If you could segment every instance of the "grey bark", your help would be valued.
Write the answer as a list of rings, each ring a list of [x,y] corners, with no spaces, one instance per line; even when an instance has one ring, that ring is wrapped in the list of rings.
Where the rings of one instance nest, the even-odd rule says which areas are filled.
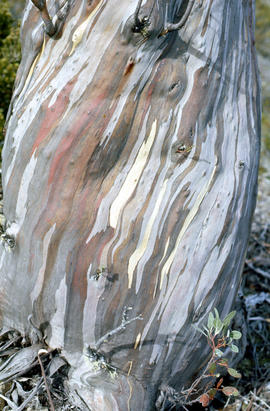
[[[223,317],[230,311],[239,284],[255,202],[259,155],[260,117],[260,99],[258,73],[254,44],[254,2],[245,0],[163,1],[143,1],[140,8],[135,0],[97,0],[68,3],[67,12],[57,36],[43,29],[44,16],[31,2],[27,3],[22,25],[22,61],[17,77],[3,153],[4,214],[7,220],[0,256],[0,320],[3,327],[13,327],[24,333],[30,333],[29,314],[36,326],[45,330],[47,345],[60,348],[72,367],[69,386],[78,391],[92,410],[149,410],[154,408],[160,386],[165,384],[176,389],[188,384],[207,358],[205,343],[190,324],[202,324],[215,306]],[[138,315],[144,319],[132,322],[103,342],[97,352],[90,349],[106,334]],[[65,4],[47,1],[48,18],[56,21],[59,8]],[[181,30],[167,30],[182,19]],[[8,239],[13,239],[15,246],[11,249]]]

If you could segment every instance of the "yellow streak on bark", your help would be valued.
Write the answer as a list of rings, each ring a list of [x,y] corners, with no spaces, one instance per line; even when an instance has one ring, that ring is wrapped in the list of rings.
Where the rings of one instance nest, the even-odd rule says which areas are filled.
[[[127,375],[129,376],[130,375],[133,363],[133,361],[129,361],[129,367]]]
[[[144,141],[140,149],[136,159],[128,174],[122,187],[118,195],[115,199],[111,206],[110,213],[110,225],[112,228],[116,228],[119,216],[119,215],[125,204],[128,200],[134,191],[138,183],[140,177],[147,162],[148,157],[155,138],[157,126],[157,120],[155,120],[152,125],[150,133],[147,142]]]
[[[165,180],[162,187],[155,205],[153,212],[149,221],[146,228],[143,239],[138,247],[134,252],[130,258],[128,267],[128,271],[129,283],[128,288],[131,288],[133,276],[134,271],[138,262],[141,258],[147,249],[150,237],[156,217],[159,211],[161,203],[163,199],[166,189],[168,180]]]
[[[139,333],[136,338],[136,340],[134,346],[134,350],[136,350],[140,342],[141,338],[141,333]]]
[[[165,247],[163,255],[159,265],[161,265],[162,264],[167,252],[170,240],[170,237],[168,237]],[[154,291],[153,296],[153,300],[156,296],[157,289],[158,283],[158,277],[157,277]]]
[[[127,402],[128,407],[128,411],[130,411],[130,402],[132,395],[132,386],[129,381],[129,379],[127,379],[128,384],[130,389],[130,391],[128,399],[128,404]]]
[[[40,59],[44,52],[46,40],[45,38],[45,34],[44,32],[44,37],[42,46],[41,50],[35,58],[32,64],[27,77],[25,81],[24,87],[23,88],[21,92],[21,94],[23,93],[27,86],[32,76],[34,70],[39,59]]]
[[[200,192],[192,208],[188,214],[185,220],[182,228],[179,234],[174,248],[167,260],[161,272],[160,289],[162,288],[163,281],[165,276],[169,271],[176,254],[179,245],[186,231],[193,219],[197,213],[202,202],[209,189],[213,179],[216,172],[217,164],[217,158],[215,164],[215,165],[209,180],[204,186],[202,190]]]
[[[85,31],[87,27],[89,22],[94,15],[101,7],[103,3],[103,1],[100,1],[93,11],[90,14],[84,22],[77,28],[73,34],[72,39],[73,44],[69,55],[70,57],[73,53],[75,49],[81,42]]]

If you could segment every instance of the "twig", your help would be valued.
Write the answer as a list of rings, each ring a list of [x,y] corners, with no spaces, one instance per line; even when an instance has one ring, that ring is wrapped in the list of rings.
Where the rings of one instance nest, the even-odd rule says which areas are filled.
[[[224,408],[225,410],[228,406],[231,400],[231,396],[228,396],[227,400],[224,406]]]
[[[76,389],[75,391],[76,395],[78,396],[80,400],[89,411],[91,411],[91,410],[83,398]]]
[[[248,321],[263,321],[269,323],[270,323],[270,319],[263,318],[263,317],[258,316],[256,317],[250,317],[249,316]]]
[[[207,364],[203,372],[193,383],[188,390],[186,390],[187,393],[185,399],[186,402],[188,398],[194,390],[202,380],[203,379],[208,377],[212,377],[210,375],[206,375],[206,373],[212,363],[215,356],[214,351],[213,352],[210,359]],[[184,391],[183,392],[184,394]],[[197,399],[196,400],[197,402]]]
[[[266,408],[264,409],[270,410],[270,406],[262,399],[255,394],[254,392],[250,392],[250,393],[257,403],[258,402],[261,406],[262,405]]]
[[[5,401],[6,401],[9,406],[11,410],[17,411],[17,407],[15,403],[8,398],[2,394],[0,392],[0,398],[1,398]]]
[[[179,22],[174,24],[172,23],[167,24],[167,25],[160,34],[159,37],[160,37],[167,34],[169,32],[175,31],[181,29],[185,24],[190,14],[194,4],[195,0],[189,0],[189,2],[185,12]]]
[[[251,399],[246,410],[247,411],[251,411],[252,409],[253,404],[254,402],[254,398],[251,398]]]
[[[16,410],[17,411],[23,411],[26,406],[36,394],[38,392],[42,385],[43,379],[43,377],[41,377],[35,388],[34,388],[26,399]]]
[[[136,8],[134,15],[134,28],[136,27],[140,27],[141,23],[140,19],[139,18],[139,12],[142,4],[142,0],[139,0],[139,1]]]
[[[267,243],[263,244],[255,235],[251,235],[251,239],[255,241],[267,254],[270,254],[269,250],[267,250],[267,248],[269,245]]]
[[[31,0],[34,5],[38,8],[41,14],[41,16],[45,26],[45,30],[47,34],[51,37],[56,33],[56,28],[54,24],[53,23],[48,11],[47,4],[46,0]]]
[[[254,266],[252,263],[248,263],[248,262],[246,263],[249,268],[256,273],[263,276],[264,277],[270,280],[270,274],[266,272],[266,271],[259,268],[255,267]]]
[[[261,237],[264,238],[267,234],[267,232],[270,226],[269,222],[268,224],[266,224],[261,234]]]
[[[19,335],[17,335],[6,343],[1,346],[0,347],[0,351],[1,353],[8,349],[11,345],[15,344],[20,338],[21,340],[21,336]]]
[[[124,330],[127,325],[137,320],[143,320],[143,319],[140,314],[139,316],[136,316],[136,317],[129,320],[122,321],[121,325],[114,329],[110,331],[103,336],[96,342],[95,347],[96,350],[99,350],[100,346],[108,339],[112,336]]]
[[[206,378],[215,377],[208,374],[207,373],[207,369],[208,371],[210,367],[214,362],[215,364],[215,359],[216,355],[215,352],[216,348],[220,348],[224,346],[224,344],[219,344],[215,345],[215,336],[211,336],[209,343],[210,346],[212,350],[212,353],[210,358],[203,372],[193,383],[187,391],[186,398],[185,397],[186,402],[187,400],[190,395],[198,385],[204,378]],[[197,400],[198,399],[194,400],[197,401]]]
[[[50,391],[48,385],[46,376],[43,365],[41,360],[40,355],[44,353],[48,353],[48,351],[41,349],[43,350],[39,350],[38,355],[38,360],[40,365],[41,371],[44,381],[47,393],[50,406],[51,410],[51,411],[55,411],[54,405],[52,400]]]

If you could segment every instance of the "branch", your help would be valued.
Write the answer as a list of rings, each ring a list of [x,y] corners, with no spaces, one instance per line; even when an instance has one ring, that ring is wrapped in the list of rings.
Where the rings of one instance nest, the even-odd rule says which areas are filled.
[[[45,26],[45,31],[51,38],[56,32],[56,27],[53,23],[48,11],[47,7],[46,0],[31,0],[34,5],[38,8],[41,14],[41,16]]]
[[[112,336],[120,332],[125,329],[127,325],[137,320],[143,320],[143,319],[140,314],[134,318],[127,320],[122,321],[121,325],[114,329],[110,331],[103,336],[97,341],[95,345],[95,349],[98,351],[101,345]]]
[[[189,2],[185,12],[179,22],[174,24],[172,23],[167,24],[167,25],[159,35],[159,37],[166,35],[169,32],[175,31],[181,29],[185,24],[190,14],[194,4],[195,0],[189,0]]]
[[[51,394],[49,389],[45,372],[42,362],[41,358],[40,357],[43,353],[47,354],[48,352],[47,350],[41,349],[38,353],[38,360],[41,370],[42,375],[45,385],[47,393],[51,411],[55,411],[55,408],[52,399]]]
[[[206,373],[209,368],[213,362],[215,356],[214,351],[213,352],[210,359],[207,364],[203,372],[193,383],[187,390],[183,391],[183,394],[185,394],[185,402],[192,393],[198,385],[204,378],[212,377],[214,377],[210,375],[206,375]],[[198,400],[197,398],[193,401],[195,402]]]
[[[270,274],[264,270],[260,269],[261,268],[256,267],[251,263],[246,262],[246,264],[251,270],[260,275],[268,279],[270,279]]]
[[[134,28],[138,27],[139,28],[141,24],[141,22],[139,18],[139,12],[142,4],[142,0],[139,0],[139,1],[136,8],[134,15]]]
[[[41,377],[36,386],[30,393],[29,395],[21,405],[17,408],[16,407],[16,411],[23,411],[26,407],[26,406],[33,398],[38,392],[40,389],[44,381],[43,377]]]

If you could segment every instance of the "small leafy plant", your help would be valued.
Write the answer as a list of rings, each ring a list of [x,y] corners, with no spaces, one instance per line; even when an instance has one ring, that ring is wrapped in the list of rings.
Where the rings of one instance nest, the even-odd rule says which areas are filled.
[[[211,349],[211,356],[201,376],[197,378],[188,390],[186,390],[186,401],[189,396],[197,393],[197,388],[202,380],[210,377],[219,378],[220,376],[219,369],[225,368],[230,375],[235,378],[241,378],[241,374],[235,369],[230,367],[228,361],[224,356],[224,350],[228,348],[235,353],[239,351],[238,347],[234,344],[235,340],[239,340],[242,336],[241,332],[229,329],[230,324],[236,313],[235,311],[230,312],[222,321],[216,308],[213,314],[211,311],[208,317],[207,326],[203,326],[202,329],[196,326],[193,326],[207,338],[208,343]],[[203,394],[198,397],[195,401],[199,401],[202,405],[204,407],[208,406],[209,402],[214,399],[217,392],[220,391],[227,396],[236,396],[240,394],[236,388],[229,386],[222,386],[223,378],[220,378],[217,382],[214,387],[210,388],[208,384]]]

